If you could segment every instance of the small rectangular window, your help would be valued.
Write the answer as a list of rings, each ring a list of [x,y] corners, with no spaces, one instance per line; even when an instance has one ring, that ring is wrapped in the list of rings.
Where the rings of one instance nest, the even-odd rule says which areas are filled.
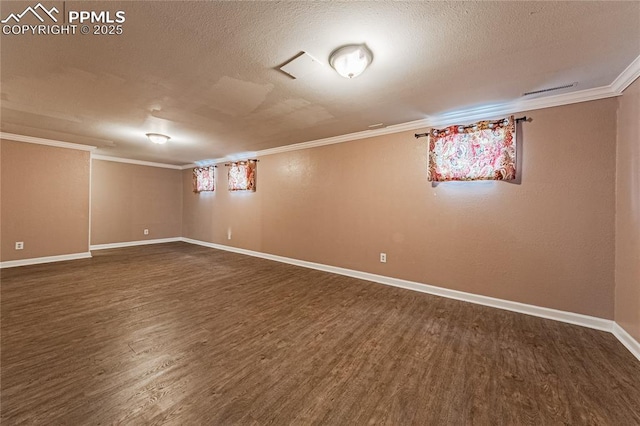
[[[231,163],[228,172],[228,187],[229,191],[256,191],[256,181],[257,163],[255,159],[246,161]]]
[[[516,140],[515,121],[513,116],[502,120],[492,121],[481,121],[469,126],[450,126],[444,129],[429,131],[428,181],[512,180],[516,179]]]
[[[209,166],[207,167],[198,167],[193,169],[193,192],[198,193],[208,191],[214,191],[215,187],[214,183],[215,173],[215,166]]]

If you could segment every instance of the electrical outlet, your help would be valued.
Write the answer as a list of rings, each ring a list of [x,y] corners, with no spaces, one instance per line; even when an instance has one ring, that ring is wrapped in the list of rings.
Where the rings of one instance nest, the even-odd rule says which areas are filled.
[[[24,242],[16,242],[15,245],[15,250],[20,250],[24,249]]]
[[[145,234],[143,235],[149,235],[149,229],[144,229],[143,233]]]
[[[380,253],[380,262],[382,263],[386,263],[387,259],[387,257],[386,253]]]

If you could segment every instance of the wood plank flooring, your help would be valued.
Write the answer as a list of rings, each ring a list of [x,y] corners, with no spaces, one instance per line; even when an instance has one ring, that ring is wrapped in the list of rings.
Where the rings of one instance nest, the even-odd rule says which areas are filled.
[[[290,424],[483,425],[640,425],[640,363],[610,334],[593,330],[245,256],[182,243],[97,251],[92,259],[1,270],[1,424],[49,424],[286,425]]]

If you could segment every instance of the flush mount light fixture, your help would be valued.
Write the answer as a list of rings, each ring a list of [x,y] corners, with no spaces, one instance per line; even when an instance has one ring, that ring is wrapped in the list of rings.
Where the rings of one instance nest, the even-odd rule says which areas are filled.
[[[170,138],[169,136],[161,134],[155,133],[147,133],[146,135],[151,142],[157,144],[165,144]]]
[[[371,51],[367,48],[365,44],[359,45],[347,45],[339,48],[330,55],[329,61],[331,66],[342,76],[350,79],[358,76],[366,69],[371,62],[373,58]]]

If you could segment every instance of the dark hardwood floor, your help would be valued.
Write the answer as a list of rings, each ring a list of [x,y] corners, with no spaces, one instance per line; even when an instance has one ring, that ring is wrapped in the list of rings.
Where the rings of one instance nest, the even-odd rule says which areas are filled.
[[[1,270],[1,424],[91,424],[260,425],[273,424],[504,425],[551,424],[640,425],[640,363],[613,336],[608,333],[268,261],[182,243],[97,251],[92,259]]]

